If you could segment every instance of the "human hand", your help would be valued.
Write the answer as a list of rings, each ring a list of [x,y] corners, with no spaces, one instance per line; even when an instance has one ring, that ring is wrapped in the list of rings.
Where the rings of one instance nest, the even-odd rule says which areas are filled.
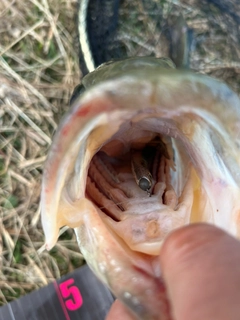
[[[172,314],[172,319],[177,320],[240,320],[240,242],[225,232],[213,226],[205,224],[192,224],[175,231],[167,238],[162,248],[159,260]],[[106,320],[134,320],[136,319],[132,314],[120,301],[116,300],[107,316]]]

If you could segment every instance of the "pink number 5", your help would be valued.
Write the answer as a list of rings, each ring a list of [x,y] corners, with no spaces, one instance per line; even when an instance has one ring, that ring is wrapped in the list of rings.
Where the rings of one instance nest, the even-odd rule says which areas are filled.
[[[61,293],[61,294],[64,299],[68,298],[70,298],[65,301],[65,305],[67,309],[73,311],[81,307],[83,300],[80,292],[77,286],[73,285],[74,283],[74,279],[72,278],[70,278],[59,285],[59,286]]]

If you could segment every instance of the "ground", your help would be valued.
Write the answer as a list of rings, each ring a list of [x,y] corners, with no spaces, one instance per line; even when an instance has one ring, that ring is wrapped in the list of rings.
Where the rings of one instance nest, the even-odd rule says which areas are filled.
[[[69,229],[63,233],[54,249],[48,252],[41,249],[44,243],[44,237],[41,225],[39,201],[41,180],[43,166],[52,137],[64,112],[69,108],[68,102],[73,89],[79,82],[81,75],[78,64],[78,46],[76,22],[78,4],[76,0],[0,0],[0,30],[1,34],[0,51],[0,221],[0,305],[44,285],[81,265],[83,260],[77,246],[73,232]],[[237,0],[233,1],[161,0],[157,1],[137,0],[123,0],[120,7],[119,38],[125,47],[128,55],[146,55],[167,56],[169,51],[168,31],[175,16],[181,13],[188,25],[193,31],[190,66],[193,70],[211,75],[226,81],[233,90],[240,93],[240,5]]]

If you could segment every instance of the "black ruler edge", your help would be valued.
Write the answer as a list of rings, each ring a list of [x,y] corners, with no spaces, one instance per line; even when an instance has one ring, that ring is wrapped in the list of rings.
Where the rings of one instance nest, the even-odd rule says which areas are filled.
[[[87,265],[84,266],[44,287],[18,299],[0,307],[0,320],[80,320],[104,320],[112,304],[115,299],[110,291],[105,285],[100,282]]]

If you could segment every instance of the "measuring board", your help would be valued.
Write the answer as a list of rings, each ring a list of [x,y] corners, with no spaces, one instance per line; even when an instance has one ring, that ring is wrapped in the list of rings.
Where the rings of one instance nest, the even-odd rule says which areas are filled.
[[[109,289],[100,282],[86,264],[84,266],[54,282],[19,299],[0,307],[0,320],[104,320],[114,300],[114,298]]]

